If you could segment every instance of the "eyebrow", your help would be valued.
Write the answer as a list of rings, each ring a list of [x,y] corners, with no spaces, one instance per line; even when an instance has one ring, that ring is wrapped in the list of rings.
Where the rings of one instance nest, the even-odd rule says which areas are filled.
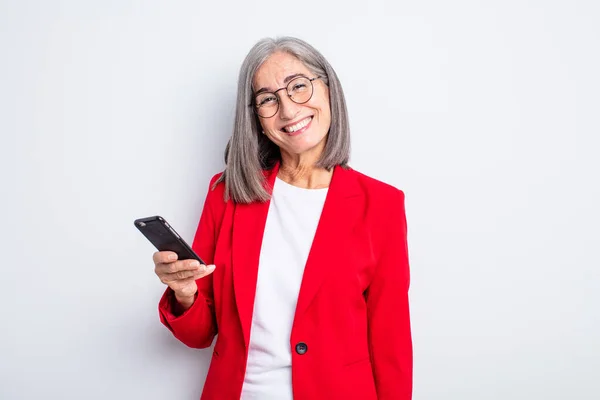
[[[297,73],[288,76],[285,78],[283,83],[286,84],[290,81],[298,77],[306,77],[306,75],[302,73]],[[268,92],[270,91],[269,88],[263,87],[255,92],[254,95],[257,95],[264,92]]]

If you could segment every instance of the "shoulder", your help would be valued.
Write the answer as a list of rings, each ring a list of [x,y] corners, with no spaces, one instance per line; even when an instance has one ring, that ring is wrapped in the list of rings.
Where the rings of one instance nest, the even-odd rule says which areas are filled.
[[[213,176],[210,180],[210,188],[212,188],[215,183],[220,180],[224,173],[224,171],[220,171],[214,175]],[[218,183],[222,186],[224,186],[224,182],[220,182]]]
[[[353,186],[359,188],[358,191],[363,198],[363,208],[361,214],[362,219],[368,222],[378,246],[385,246],[406,234],[405,196],[404,191],[388,183],[352,169],[348,169],[348,173],[352,178]],[[352,190],[356,193],[356,189]],[[384,247],[377,247],[381,249]]]
[[[406,237],[407,229],[405,198],[404,191],[390,184],[366,175],[358,171],[352,170],[356,180],[364,193],[365,205],[365,219],[371,219],[373,228],[377,231],[378,243],[391,243],[394,247],[398,238]]]
[[[348,168],[348,173],[352,175],[361,189],[361,192],[369,199],[370,203],[385,205],[391,204],[392,203],[403,202],[405,197],[404,191],[390,184],[367,175],[351,168]]]
[[[224,203],[225,182],[224,177],[224,171],[220,171],[212,176],[208,185],[207,200],[211,203]]]

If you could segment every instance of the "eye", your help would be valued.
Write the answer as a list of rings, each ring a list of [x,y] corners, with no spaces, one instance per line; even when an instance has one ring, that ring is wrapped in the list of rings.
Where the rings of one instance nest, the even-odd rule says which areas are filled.
[[[304,83],[300,82],[299,83],[295,83],[292,90],[295,91],[302,90],[306,88],[308,86]]]
[[[257,98],[256,103],[258,107],[271,105],[276,104],[277,100],[276,96],[272,95],[268,95]]]

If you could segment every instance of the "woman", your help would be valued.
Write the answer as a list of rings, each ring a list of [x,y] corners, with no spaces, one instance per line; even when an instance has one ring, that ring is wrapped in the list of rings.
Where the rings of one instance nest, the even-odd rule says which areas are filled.
[[[192,248],[209,266],[188,260],[177,260],[173,252],[154,253],[155,272],[168,287],[159,304],[160,319],[180,341],[193,348],[207,348],[218,334],[201,400],[274,399],[316,400],[321,399],[410,399],[412,390],[412,350],[408,300],[409,272],[403,192],[355,171],[348,166],[350,147],[348,120],[341,84],[331,66],[317,50],[295,37],[261,40],[250,51],[241,67],[234,132],[226,150],[226,169],[212,179]]]

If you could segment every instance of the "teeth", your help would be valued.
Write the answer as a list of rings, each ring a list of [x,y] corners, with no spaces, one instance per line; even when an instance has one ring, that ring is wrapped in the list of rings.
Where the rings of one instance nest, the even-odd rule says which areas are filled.
[[[301,129],[305,127],[310,122],[312,117],[310,117],[303,120],[296,124],[289,127],[286,127],[285,130],[290,133],[292,133]]]

